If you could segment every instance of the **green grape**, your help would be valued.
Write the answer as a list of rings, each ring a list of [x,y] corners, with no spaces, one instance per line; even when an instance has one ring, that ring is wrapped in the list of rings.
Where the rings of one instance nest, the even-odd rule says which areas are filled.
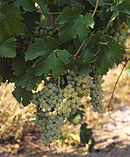
[[[102,86],[101,86],[103,82],[103,79],[101,75],[94,75],[93,80],[93,88],[90,89],[90,93],[91,101],[90,101],[94,109],[94,111],[96,111],[100,113],[102,113],[103,109],[102,98],[103,100],[103,93]]]
[[[114,36],[116,40],[117,40],[121,43],[119,44],[123,44],[123,43],[126,39],[126,38],[128,31],[128,27],[126,23],[124,21],[121,25],[120,23],[120,27],[119,27],[114,31],[116,32]]]
[[[63,89],[59,89],[56,84],[57,83],[50,83],[43,88],[43,90],[38,93],[34,94],[34,96],[32,102],[35,103],[39,110],[38,111],[36,117],[36,122],[43,133],[43,135],[42,140],[45,145],[50,145],[51,142],[58,138],[60,134],[60,130],[65,121],[70,115],[70,114],[74,114],[77,110],[82,104],[80,99],[84,96],[88,96],[90,92],[90,88],[94,87],[93,86],[93,82],[92,77],[89,76],[89,74],[80,75],[76,73],[73,71],[69,71],[65,73],[67,81],[66,85]],[[99,87],[96,89],[100,89]]]

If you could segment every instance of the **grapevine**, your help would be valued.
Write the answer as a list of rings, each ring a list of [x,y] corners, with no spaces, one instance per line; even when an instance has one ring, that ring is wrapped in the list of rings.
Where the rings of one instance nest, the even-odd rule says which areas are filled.
[[[40,0],[28,0],[24,1],[18,0],[0,0],[0,79],[3,82],[7,81],[15,83],[15,88],[13,92],[14,97],[25,106],[31,103],[35,104],[37,109],[36,118],[36,122],[43,133],[42,141],[46,145],[50,145],[51,142],[59,137],[61,127],[69,117],[75,114],[83,104],[81,102],[82,96],[90,96],[91,98],[90,102],[95,112],[103,113],[103,105],[102,101],[103,97],[102,85],[103,81],[103,77],[116,63],[117,67],[120,64],[125,53],[124,43],[130,26],[130,0],[107,0],[100,1],[96,0],[69,0],[65,1],[61,0],[44,1]],[[43,89],[37,93],[37,89],[42,80],[46,83]],[[85,130],[86,125],[82,126]]]

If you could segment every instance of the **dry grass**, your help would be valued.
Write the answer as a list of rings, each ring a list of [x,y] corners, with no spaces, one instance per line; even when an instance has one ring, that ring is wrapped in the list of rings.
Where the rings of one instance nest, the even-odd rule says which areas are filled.
[[[33,110],[34,110],[32,106],[25,107],[25,108],[20,104],[16,101],[11,92],[12,92],[14,88],[13,84],[10,83],[10,84],[5,83],[0,86],[0,138],[4,140],[10,139],[12,137],[16,140],[22,137],[23,132],[24,128],[25,122],[29,120],[29,119],[34,117]]]

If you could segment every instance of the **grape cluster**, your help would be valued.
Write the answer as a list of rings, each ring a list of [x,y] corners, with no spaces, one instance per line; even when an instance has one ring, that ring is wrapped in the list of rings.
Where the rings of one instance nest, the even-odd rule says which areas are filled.
[[[59,31],[59,28],[53,25],[46,25],[42,24],[44,25],[40,24],[35,28],[34,32],[34,36],[37,38],[43,38],[49,35],[49,36],[53,36],[55,33]]]
[[[114,38],[120,42],[120,44],[123,44],[124,40],[125,41],[128,31],[128,27],[126,23],[124,22],[121,24],[120,25],[118,28],[114,29],[112,27],[111,32],[113,34]]]
[[[84,95],[86,96],[89,94],[90,90],[93,86],[92,78],[87,74],[83,75],[77,75],[74,71],[70,71],[66,73],[67,85],[62,89],[57,87],[55,83],[50,83],[43,88],[43,90],[36,94],[34,94],[33,101],[32,101],[37,107],[38,112],[36,118],[36,122],[38,125],[40,129],[44,134],[42,138],[44,144],[46,145],[50,145],[50,144],[54,139],[58,139],[58,138],[60,134],[60,130],[65,120],[66,119],[71,115],[69,114],[74,114],[81,104],[81,99]]]
[[[104,81],[102,76],[100,75],[94,75],[93,78],[93,88],[91,88],[90,93],[91,100],[90,101],[94,109],[94,111],[96,111],[100,113],[102,113],[103,109],[102,98],[103,100],[103,95],[102,84]]]

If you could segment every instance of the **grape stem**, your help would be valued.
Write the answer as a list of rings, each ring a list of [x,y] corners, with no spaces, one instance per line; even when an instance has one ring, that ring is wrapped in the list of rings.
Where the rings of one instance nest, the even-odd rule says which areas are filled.
[[[62,12],[50,12],[47,14],[52,15],[57,15],[61,13]]]
[[[60,75],[58,78],[58,87],[60,90]]]
[[[111,105],[114,95],[115,90],[121,76],[127,64],[130,59],[130,58],[128,58],[125,63],[124,65],[123,63],[123,67],[115,83],[111,96],[108,106],[108,110],[109,116],[113,121],[117,122],[119,121],[114,120],[111,116],[111,112],[110,114],[111,109]]]
[[[84,45],[85,41],[84,39],[83,41],[76,53],[75,53],[74,58],[75,60],[78,54]]]
[[[96,0],[96,5],[94,10],[93,13],[92,17],[94,17],[95,14],[99,4],[99,0]]]

